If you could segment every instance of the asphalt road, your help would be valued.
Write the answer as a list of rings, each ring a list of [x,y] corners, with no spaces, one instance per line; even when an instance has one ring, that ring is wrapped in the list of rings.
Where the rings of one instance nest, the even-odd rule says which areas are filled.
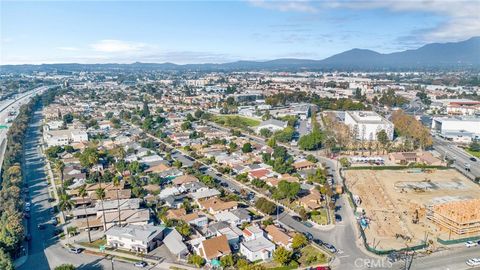
[[[454,165],[465,172],[465,173],[470,174],[476,177],[480,177],[480,161],[478,157],[476,162],[470,160],[473,156],[467,153],[467,152],[453,144],[453,143],[442,139],[437,137],[433,137],[433,145],[434,149],[438,152],[444,157],[446,156],[449,159],[454,159]],[[466,172],[464,169],[466,164],[470,164],[470,172]]]
[[[53,237],[53,232],[55,228],[49,221],[52,216],[50,212],[51,205],[48,201],[49,195],[45,169],[45,162],[39,146],[41,142],[41,134],[40,129],[42,116],[40,112],[36,112],[27,130],[24,146],[25,161],[24,166],[25,177],[29,187],[29,195],[32,204],[30,214],[32,215],[28,221],[28,230],[32,237],[32,239],[28,246],[29,254],[27,260],[18,270],[49,270],[63,263],[69,263],[75,265],[80,270],[111,269],[111,261],[102,257],[86,254],[74,254],[67,251],[61,244],[58,238]],[[133,267],[131,263],[127,263],[116,261],[114,263],[115,269],[123,270],[132,269]],[[46,225],[44,230],[40,230],[36,227],[41,223]]]

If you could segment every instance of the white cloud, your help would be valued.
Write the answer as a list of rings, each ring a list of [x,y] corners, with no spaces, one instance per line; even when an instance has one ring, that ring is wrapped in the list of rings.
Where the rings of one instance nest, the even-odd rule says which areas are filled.
[[[316,7],[312,6],[307,0],[282,1],[265,0],[249,0],[249,3],[254,6],[268,9],[277,10],[284,12],[291,11],[295,12],[314,13],[318,11]]]
[[[133,42],[117,40],[102,40],[90,45],[93,50],[98,52],[109,53],[126,53],[137,52],[142,50],[148,47],[145,43]]]
[[[424,0],[420,1],[404,0],[372,0],[368,1],[339,1],[327,4],[327,6],[333,8],[368,9],[374,9],[383,8],[395,12],[399,12],[418,11],[436,14],[444,16],[445,20],[436,26],[416,33],[416,37],[422,41],[426,42],[447,41],[460,41],[471,37],[480,35],[480,2],[475,0]]]
[[[416,30],[406,37],[400,37],[404,40],[410,39],[415,43],[455,41],[459,41],[464,40],[473,36],[480,36],[480,1],[476,0],[341,0],[327,1],[305,0],[248,0],[250,4],[257,7],[270,9],[285,12],[290,11],[308,13],[317,13],[322,10],[335,9],[383,9],[395,12],[422,12],[439,15],[443,18],[442,22],[433,27]]]
[[[57,47],[57,49],[64,51],[79,51],[80,49],[76,47],[71,47],[68,46],[64,47]]]

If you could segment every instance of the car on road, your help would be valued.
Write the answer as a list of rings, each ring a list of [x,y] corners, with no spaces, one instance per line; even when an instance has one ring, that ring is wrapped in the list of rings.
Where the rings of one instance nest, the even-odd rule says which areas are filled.
[[[226,182],[222,182],[221,181],[220,186],[224,187],[228,187],[229,186]]]
[[[137,262],[133,265],[136,267],[144,268],[145,267],[149,265],[144,261],[140,261],[138,262]]]
[[[75,254],[79,254],[85,249],[81,248],[77,248],[73,247],[75,248],[71,248],[70,247],[69,252]]]
[[[468,266],[473,267],[480,266],[480,258],[472,258],[468,260],[467,259],[466,263]]]
[[[26,207],[30,207],[31,205],[31,203],[30,202],[26,202],[25,205]]]
[[[323,245],[326,249],[332,253],[336,253],[337,251],[337,250],[333,245],[326,243],[323,244]]]
[[[476,158],[472,157],[469,158],[469,159],[474,162],[478,161],[477,160]]]
[[[298,216],[292,216],[292,219],[298,222],[302,222],[302,219]]]
[[[45,229],[45,225],[43,224],[38,224],[37,226],[38,230],[44,230]]]
[[[313,226],[314,225],[307,221],[303,222],[302,224],[309,228],[312,228]]]
[[[476,242],[472,241],[467,241],[466,243],[465,241],[465,246],[469,248],[472,247],[474,247],[478,245]]]

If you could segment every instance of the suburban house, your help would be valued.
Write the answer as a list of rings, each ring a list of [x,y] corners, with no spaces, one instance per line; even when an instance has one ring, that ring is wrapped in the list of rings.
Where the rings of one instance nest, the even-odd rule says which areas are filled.
[[[220,212],[230,210],[236,209],[238,207],[238,203],[235,201],[231,201],[225,202],[216,197],[214,197],[209,199],[198,201],[198,206],[199,204],[200,209],[204,209],[208,211],[210,213],[214,215]]]
[[[252,262],[260,260],[271,260],[275,249],[275,244],[273,243],[263,236],[250,240],[241,243],[240,248],[240,253],[245,256],[248,260]]]
[[[397,152],[393,153],[389,153],[389,159],[393,162],[397,164],[421,163],[428,165],[432,165],[437,166],[442,165],[442,161],[439,159],[433,156],[431,153],[427,152]]]
[[[322,207],[321,202],[322,197],[319,191],[315,189],[311,189],[309,194],[305,196],[298,199],[298,204],[303,207],[307,209],[314,210],[316,210]]]
[[[183,239],[183,238],[180,233],[174,229],[166,229],[165,236],[163,240],[163,242],[170,252],[178,258],[185,258],[189,252],[188,247],[184,244]]]
[[[280,228],[274,225],[269,225],[264,229],[267,233],[267,238],[274,242],[274,243],[287,249],[291,249],[291,246],[293,237],[292,237]]]
[[[108,246],[125,250],[139,252],[147,253],[156,248],[159,244],[163,238],[165,227],[161,226],[145,225],[133,225],[129,224],[124,227],[114,226],[109,229],[105,232],[107,243]]]
[[[213,260],[217,260],[221,257],[225,255],[231,254],[231,250],[227,240],[227,236],[223,235],[215,237],[202,241],[198,247],[196,247],[196,253],[202,257],[209,262]]]

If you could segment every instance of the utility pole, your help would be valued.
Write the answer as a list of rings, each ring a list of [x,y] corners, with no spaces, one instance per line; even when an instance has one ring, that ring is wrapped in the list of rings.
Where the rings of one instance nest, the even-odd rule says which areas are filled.
[[[112,255],[111,262],[111,266],[112,270],[114,270],[114,258]]]

